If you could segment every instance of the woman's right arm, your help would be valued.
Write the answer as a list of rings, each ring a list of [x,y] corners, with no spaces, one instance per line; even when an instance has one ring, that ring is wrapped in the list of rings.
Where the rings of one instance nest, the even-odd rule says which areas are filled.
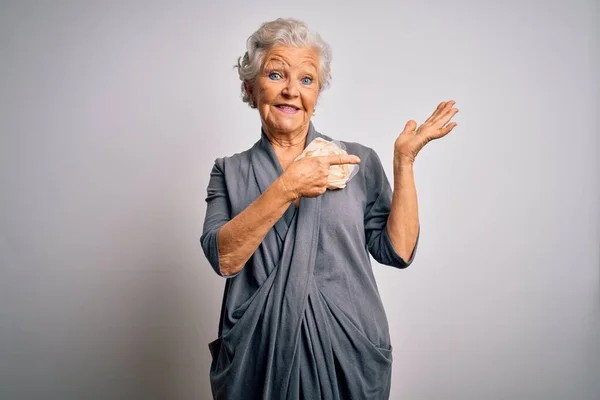
[[[258,247],[268,232],[283,215],[294,198],[287,190],[281,176],[263,193],[243,211],[224,225],[217,234],[219,251],[219,261],[223,276],[233,275],[240,271]]]
[[[209,204],[207,211],[207,221],[215,220],[214,224],[227,220],[218,230],[213,246],[218,248],[218,262],[214,259],[217,254],[213,256],[213,265],[218,264],[219,272],[224,276],[234,275],[240,271],[256,250],[266,235],[285,212],[291,202],[301,197],[317,197],[326,191],[330,165],[357,164],[361,161],[356,155],[337,155],[329,156],[306,158],[292,163],[281,176],[277,179],[253,202],[245,209],[230,221],[225,215],[224,204],[229,203],[223,198],[227,196],[222,173],[216,168],[219,175],[212,176],[209,188],[211,201],[220,200],[220,203]],[[202,237],[205,253],[210,245],[210,239],[206,233]]]

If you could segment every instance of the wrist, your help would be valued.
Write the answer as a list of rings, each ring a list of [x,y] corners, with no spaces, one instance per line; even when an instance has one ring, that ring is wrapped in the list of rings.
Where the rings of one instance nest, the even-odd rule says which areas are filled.
[[[394,165],[405,166],[412,166],[414,163],[415,159],[414,155],[410,154],[406,154],[401,152],[396,149],[395,148],[393,160],[394,161]]]
[[[296,193],[292,190],[286,182],[282,174],[278,179],[279,185],[280,190],[283,198],[284,198],[287,203],[297,200],[298,197]]]
[[[414,160],[407,157],[394,157],[394,168],[397,169],[412,169],[414,165]]]

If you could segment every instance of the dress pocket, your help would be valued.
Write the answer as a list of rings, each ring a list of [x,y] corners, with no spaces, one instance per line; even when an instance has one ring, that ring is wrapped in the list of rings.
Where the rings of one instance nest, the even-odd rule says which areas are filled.
[[[375,345],[369,340],[374,346],[385,358],[389,360],[393,360],[393,346],[392,348],[391,344],[389,348],[383,348]]]
[[[391,364],[393,360],[392,354],[393,350],[392,346],[386,347],[381,347],[373,342],[352,320],[346,313],[334,303],[329,301],[322,292],[320,292],[323,300],[329,309],[332,320],[337,321],[337,325],[342,329],[343,334],[349,336],[358,343],[362,343],[365,348],[369,349],[374,359],[384,364]]]
[[[221,347],[222,343],[222,337],[220,337],[215,340],[209,343],[208,346],[209,350],[211,354],[213,363],[217,362]]]

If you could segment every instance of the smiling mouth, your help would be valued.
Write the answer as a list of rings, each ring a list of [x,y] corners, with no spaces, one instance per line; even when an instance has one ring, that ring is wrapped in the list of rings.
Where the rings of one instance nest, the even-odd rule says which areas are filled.
[[[299,110],[299,108],[292,105],[286,104],[278,104],[280,105],[276,105],[275,107],[285,112],[295,112]]]

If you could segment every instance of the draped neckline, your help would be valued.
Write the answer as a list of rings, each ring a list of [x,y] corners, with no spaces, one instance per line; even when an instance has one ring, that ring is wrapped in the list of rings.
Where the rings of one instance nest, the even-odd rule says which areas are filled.
[[[261,128],[261,138],[254,146],[251,162],[257,184],[261,194],[277,179],[284,171],[273,146],[263,128]],[[298,213],[302,207],[303,200],[301,198],[297,207],[292,201],[281,219],[275,225],[275,229],[279,237],[284,240],[292,220]],[[313,123],[309,121],[309,126],[305,143],[304,148],[313,140],[317,137],[321,136],[315,129]]]

